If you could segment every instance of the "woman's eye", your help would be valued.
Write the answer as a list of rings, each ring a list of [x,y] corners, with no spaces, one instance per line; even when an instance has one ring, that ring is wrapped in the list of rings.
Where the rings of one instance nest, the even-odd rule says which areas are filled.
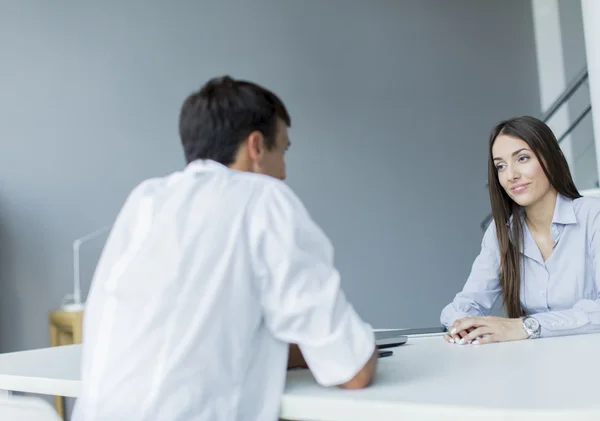
[[[506,164],[499,164],[496,166],[497,170],[498,171],[499,171],[503,169],[504,169],[505,165]]]
[[[518,159],[519,162],[524,162],[528,160],[529,158],[529,157],[525,155],[521,155]]]

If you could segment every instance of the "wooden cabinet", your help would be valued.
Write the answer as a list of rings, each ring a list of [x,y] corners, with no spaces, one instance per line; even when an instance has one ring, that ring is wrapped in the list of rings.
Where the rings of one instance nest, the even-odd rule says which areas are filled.
[[[49,322],[50,346],[57,346],[75,344],[82,344],[82,328],[83,312],[55,311],[49,312]],[[64,408],[64,398],[57,396],[54,399],[56,410],[62,419],[65,419]]]

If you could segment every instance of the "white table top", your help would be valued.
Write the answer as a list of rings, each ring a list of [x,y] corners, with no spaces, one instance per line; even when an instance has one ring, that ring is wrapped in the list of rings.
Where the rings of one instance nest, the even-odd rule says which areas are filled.
[[[600,366],[597,362],[600,349],[600,334],[596,334],[486,345],[449,345],[439,336],[411,337],[407,344],[395,349],[392,357],[380,359],[375,382],[366,389],[354,391],[319,387],[307,370],[289,372],[286,390],[282,399],[282,418],[299,420],[324,419],[330,420],[397,419],[411,405],[439,406],[456,410],[477,409],[543,410],[548,413],[556,414],[568,409],[600,409],[598,386],[600,375]],[[77,397],[80,390],[80,345],[74,345],[0,355],[0,389],[43,394]]]
[[[0,354],[0,390],[23,392],[72,397],[78,397],[81,385],[80,376],[81,349],[80,345],[64,346],[9,353]]]
[[[315,420],[319,414],[328,414],[328,420],[401,419],[412,405],[425,406],[438,406],[464,413],[464,409],[487,410],[496,409],[544,412],[548,415],[560,415],[562,410],[596,409],[596,419],[600,419],[600,394],[598,386],[600,379],[600,334],[596,334],[483,345],[450,345],[441,336],[410,338],[407,344],[394,349],[394,355],[379,360],[375,382],[366,389],[355,391],[318,387],[308,370],[289,372],[286,390],[282,402],[282,418]]]

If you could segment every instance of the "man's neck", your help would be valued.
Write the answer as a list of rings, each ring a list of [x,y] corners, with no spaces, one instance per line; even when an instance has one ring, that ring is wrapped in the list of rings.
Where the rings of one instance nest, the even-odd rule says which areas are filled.
[[[526,218],[526,222],[530,230],[539,233],[549,233],[553,218],[556,204],[557,192],[552,190],[537,202],[529,206],[525,210]]]
[[[228,168],[239,171],[248,172],[250,171],[250,166],[243,162],[235,162],[229,165],[228,164]]]
[[[252,164],[248,157],[246,149],[246,145],[244,144],[239,148],[235,157],[234,162],[228,165],[229,169],[246,172],[251,172]]]

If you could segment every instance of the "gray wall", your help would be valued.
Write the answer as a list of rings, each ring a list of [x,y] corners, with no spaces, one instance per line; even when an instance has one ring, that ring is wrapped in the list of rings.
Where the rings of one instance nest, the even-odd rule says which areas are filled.
[[[184,165],[175,128],[178,110],[185,96],[211,77],[223,73],[264,83],[285,100],[293,117],[292,146],[289,156],[289,182],[336,245],[337,260],[347,293],[362,315],[376,327],[437,325],[440,310],[462,286],[481,241],[479,223],[489,210],[485,188],[487,135],[492,125],[502,118],[524,113],[539,114],[532,18],[528,0],[334,1],[305,1],[201,2],[79,2],[30,0],[0,2],[0,91],[0,348],[3,352],[48,345],[47,312],[57,307],[63,295],[71,291],[71,244],[73,239],[112,221],[128,191],[145,177],[165,174]],[[90,279],[101,244],[84,249],[84,275]]]

